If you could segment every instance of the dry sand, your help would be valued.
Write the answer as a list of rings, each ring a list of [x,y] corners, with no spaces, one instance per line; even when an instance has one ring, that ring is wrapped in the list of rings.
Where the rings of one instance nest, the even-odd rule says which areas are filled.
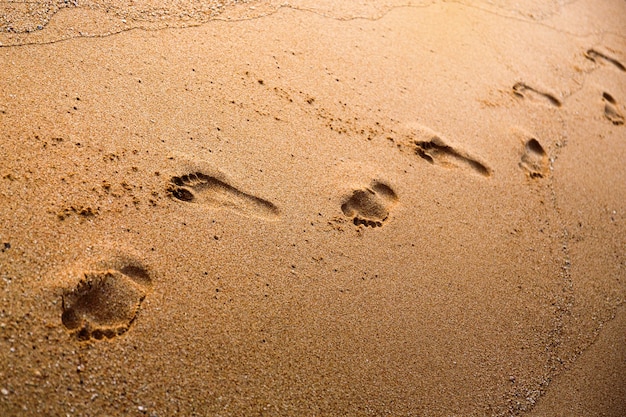
[[[153,1],[0,2],[0,416],[174,416],[626,416],[626,107],[626,1],[477,1],[247,2]]]

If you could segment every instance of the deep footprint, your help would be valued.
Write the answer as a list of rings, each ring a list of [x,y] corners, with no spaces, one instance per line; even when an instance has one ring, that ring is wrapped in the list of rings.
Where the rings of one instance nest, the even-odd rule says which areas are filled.
[[[603,60],[613,65],[622,71],[626,71],[626,67],[620,62],[616,59],[609,56],[593,49],[590,49],[583,55],[587,58],[594,62],[598,62],[598,60]]]
[[[605,103],[604,113],[605,117],[615,125],[624,125],[624,116],[618,111],[617,104],[616,100],[608,93],[604,92],[603,95],[603,100]]]
[[[540,103],[549,104],[556,107],[560,107],[562,105],[561,101],[551,94],[541,91],[529,86],[521,82],[517,82],[513,87],[513,92],[516,96]]]
[[[395,192],[387,185],[374,180],[369,188],[354,190],[351,196],[342,204],[341,209],[345,216],[353,219],[353,223],[358,226],[361,225],[368,227],[382,227],[384,222],[388,220],[391,208],[397,203],[398,198]]]
[[[530,179],[537,179],[546,177],[549,171],[547,154],[539,142],[534,138],[529,140],[525,143],[524,148],[519,166],[524,170]]]
[[[491,169],[477,160],[471,157],[465,153],[450,146],[437,136],[435,136],[428,141],[414,141],[416,154],[432,164],[447,166],[463,167],[471,170],[479,174],[487,177],[491,175]]]
[[[172,197],[180,201],[191,203],[196,203],[216,208],[226,207],[245,215],[254,216],[267,219],[273,219],[277,218],[279,214],[279,210],[275,205],[270,202],[255,196],[243,192],[227,183],[212,176],[207,175],[200,172],[197,172],[185,175],[172,177],[168,190]]]
[[[147,271],[140,266],[130,265],[117,270],[85,272],[82,278],[74,290],[65,293],[62,298],[62,304],[63,312],[61,318],[63,324],[68,331],[80,341],[111,339],[127,332],[136,319],[141,305],[151,284],[151,280]]]

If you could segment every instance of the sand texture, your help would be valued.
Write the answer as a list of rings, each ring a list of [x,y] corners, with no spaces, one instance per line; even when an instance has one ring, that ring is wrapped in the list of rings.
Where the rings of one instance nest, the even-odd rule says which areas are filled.
[[[46,1],[0,3],[0,416],[626,416],[626,1],[528,1],[198,1]]]

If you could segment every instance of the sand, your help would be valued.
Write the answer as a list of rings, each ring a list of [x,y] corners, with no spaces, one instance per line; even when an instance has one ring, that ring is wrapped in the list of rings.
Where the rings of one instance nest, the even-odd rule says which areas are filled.
[[[0,415],[7,416],[172,416],[626,416],[626,125],[626,4],[622,1],[368,1],[213,2],[1,2],[0,6]]]

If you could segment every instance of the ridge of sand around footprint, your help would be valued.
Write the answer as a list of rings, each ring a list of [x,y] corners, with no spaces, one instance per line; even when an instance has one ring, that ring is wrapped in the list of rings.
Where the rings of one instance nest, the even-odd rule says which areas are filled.
[[[379,181],[373,181],[370,187],[354,190],[341,206],[341,209],[344,215],[353,219],[353,223],[357,226],[362,225],[370,227],[382,227],[383,223],[388,220],[392,207],[397,203],[398,197],[391,187]]]
[[[479,416],[570,415],[579,409],[591,416],[621,416],[619,376],[610,374],[619,351],[609,349],[623,320],[626,232],[626,146],[623,119],[626,104],[624,26],[626,3],[618,1],[443,2],[289,2],[153,2],[3,3],[0,10],[0,253],[0,415],[160,415]],[[585,393],[584,404],[569,405],[553,398],[576,398],[575,389],[596,386],[607,391]],[[596,377],[597,384],[567,383]]]
[[[205,174],[201,172],[193,172],[180,176],[176,176],[172,177],[168,191],[174,199],[182,202],[193,203],[214,208],[227,207],[235,211],[262,218],[273,219],[277,217],[279,213],[278,209],[275,205],[268,201],[250,194],[241,191],[228,183],[210,175]]]
[[[138,317],[142,303],[147,295],[152,291],[153,283],[152,274],[132,249],[121,250],[119,245],[99,244],[89,248],[89,255],[72,265],[66,266],[51,274],[50,279],[44,288],[50,288],[61,297],[61,323],[71,337],[82,342],[93,340],[112,339],[127,332]]]

